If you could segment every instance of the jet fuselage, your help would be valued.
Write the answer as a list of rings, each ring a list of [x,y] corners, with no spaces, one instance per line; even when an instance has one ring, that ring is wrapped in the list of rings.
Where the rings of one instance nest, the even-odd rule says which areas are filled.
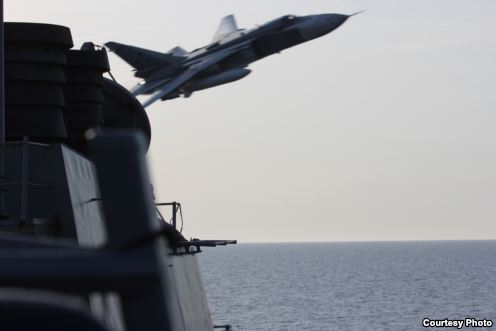
[[[187,53],[182,50],[173,49],[170,53],[159,53],[112,42],[106,43],[107,47],[136,68],[135,76],[144,79],[132,90],[135,95],[146,94],[154,94],[153,98],[143,104],[146,106],[159,99],[165,100],[174,98],[182,95],[188,97],[195,91],[220,85],[241,79],[251,72],[246,67],[251,63],[291,47],[325,35],[342,25],[350,16],[339,14],[321,14],[317,15],[302,16],[286,15],[262,25],[249,30],[237,29],[232,15],[224,18],[212,43]],[[134,52],[142,52],[141,56],[145,58],[149,57],[148,65],[140,65],[137,58],[132,56]]]

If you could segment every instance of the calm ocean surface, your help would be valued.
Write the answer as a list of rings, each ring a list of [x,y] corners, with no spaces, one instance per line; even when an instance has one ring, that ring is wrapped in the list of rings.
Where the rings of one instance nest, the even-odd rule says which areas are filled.
[[[231,324],[234,330],[435,330],[422,327],[422,318],[441,319],[463,319],[468,317],[492,319],[495,324],[491,329],[496,329],[496,241],[454,241],[446,242],[273,244],[244,244],[206,249],[198,255],[213,319],[216,324]]]

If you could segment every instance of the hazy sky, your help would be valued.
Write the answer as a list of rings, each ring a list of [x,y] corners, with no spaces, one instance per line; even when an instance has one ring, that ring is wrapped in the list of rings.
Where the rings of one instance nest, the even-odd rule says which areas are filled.
[[[367,8],[366,13],[354,17],[330,35],[251,64],[252,74],[238,82],[196,93],[190,98],[157,103],[147,109],[154,130],[149,156],[158,201],[179,201],[183,203],[186,236],[207,239],[237,239],[244,242],[273,241],[421,240],[428,239],[496,239],[496,0],[443,0],[309,1],[293,0],[261,1],[161,1],[155,0],[127,1],[39,1],[5,0],[5,20],[56,23],[69,26],[77,46],[88,39],[100,44],[111,40],[163,51],[179,45],[189,50],[202,46],[210,40],[221,17],[234,13],[241,27],[252,27],[284,14],[349,13]],[[112,71],[121,84],[129,88],[137,82],[126,63],[111,54]]]

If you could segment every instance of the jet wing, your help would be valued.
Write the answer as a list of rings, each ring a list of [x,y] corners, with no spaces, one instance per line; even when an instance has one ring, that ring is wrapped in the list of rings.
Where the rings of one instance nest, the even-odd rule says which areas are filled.
[[[206,70],[213,65],[224,59],[228,56],[234,53],[240,49],[240,47],[233,47],[212,55],[211,56],[207,56],[203,59],[196,62],[185,69],[182,73],[168,81],[147,100],[143,104],[144,108],[148,106],[178,89],[192,79],[198,74]]]
[[[144,69],[151,67],[156,67],[165,66],[184,61],[185,58],[176,54],[166,54],[137,47],[113,42],[108,42],[104,44],[108,49],[116,54],[138,71]]]

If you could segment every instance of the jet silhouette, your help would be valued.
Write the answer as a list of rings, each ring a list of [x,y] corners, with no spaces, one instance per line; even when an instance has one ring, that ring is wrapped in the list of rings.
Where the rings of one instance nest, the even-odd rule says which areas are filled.
[[[248,75],[252,71],[246,68],[251,63],[291,47],[325,35],[336,29],[355,13],[351,15],[335,14],[325,14],[302,16],[286,15],[251,29],[239,29],[233,15],[226,16],[221,21],[211,43],[203,47],[188,52],[180,47],[176,47],[167,52],[163,53],[114,42],[108,42],[104,45],[120,57],[135,69],[135,76],[144,79],[130,91],[135,95],[152,95],[142,105],[146,107],[158,100],[166,100],[176,98],[180,96],[189,97],[193,92],[236,81]]]

